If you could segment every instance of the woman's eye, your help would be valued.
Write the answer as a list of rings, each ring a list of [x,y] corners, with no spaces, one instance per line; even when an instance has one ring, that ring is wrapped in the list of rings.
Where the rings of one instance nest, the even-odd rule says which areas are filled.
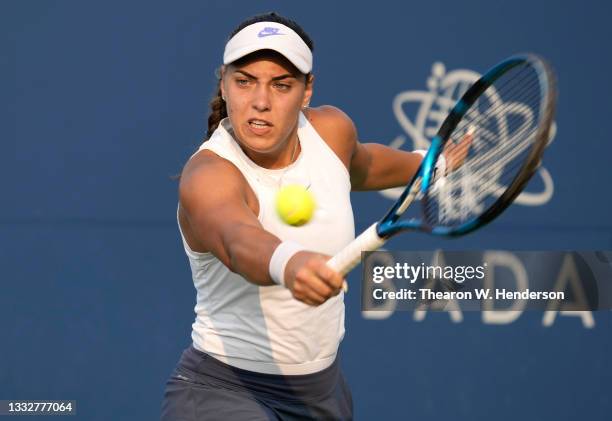
[[[246,79],[237,79],[236,82],[239,86],[245,86],[247,85],[249,81]]]

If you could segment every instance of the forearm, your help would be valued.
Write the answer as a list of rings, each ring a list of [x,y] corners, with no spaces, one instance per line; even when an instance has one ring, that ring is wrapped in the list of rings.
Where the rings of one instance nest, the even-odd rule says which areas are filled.
[[[277,237],[270,233],[259,227],[248,225],[239,225],[227,232],[223,239],[224,259],[222,259],[228,268],[234,272],[241,275],[248,281],[257,285],[263,286],[274,285],[269,273],[269,265],[270,259],[276,248],[281,242]]]
[[[373,143],[359,145],[365,150],[364,156],[367,156],[367,163],[360,166],[366,170],[356,171],[351,171],[352,190],[377,190],[406,185],[414,175],[418,168],[422,158],[419,154],[404,151],[392,148],[384,145]]]

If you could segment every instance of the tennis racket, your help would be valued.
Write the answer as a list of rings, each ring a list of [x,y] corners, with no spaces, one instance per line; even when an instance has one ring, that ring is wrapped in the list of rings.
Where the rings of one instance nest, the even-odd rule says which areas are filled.
[[[488,71],[469,88],[457,102],[441,125],[417,171],[397,201],[381,220],[372,225],[327,262],[329,266],[344,275],[359,263],[362,251],[378,250],[391,236],[409,230],[418,230],[445,237],[462,236],[484,226],[503,212],[521,192],[540,164],[543,152],[548,141],[556,103],[556,89],[552,68],[541,58],[532,54],[523,54],[506,59]],[[408,218],[403,216],[415,198],[420,204],[420,216]],[[445,167],[444,174],[436,174],[440,170]]]

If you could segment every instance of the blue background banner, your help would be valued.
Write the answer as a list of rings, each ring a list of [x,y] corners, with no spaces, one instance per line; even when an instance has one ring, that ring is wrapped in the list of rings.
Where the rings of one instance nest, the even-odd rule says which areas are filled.
[[[147,1],[3,1],[0,16],[0,143],[0,189],[3,205],[0,209],[0,399],[77,400],[79,420],[157,420],[164,384],[184,348],[189,345],[195,293],[175,222],[178,183],[169,177],[178,173],[204,137],[208,107],[226,37],[242,19],[272,9],[297,20],[315,40],[315,92],[312,105],[333,104],[353,118],[363,141],[374,141],[408,150],[426,146],[446,101],[494,64],[515,52],[533,51],[549,59],[558,74],[559,102],[554,134],[540,170],[516,204],[491,226],[459,240],[444,240],[414,233],[392,240],[386,248],[396,250],[504,250],[604,250],[612,248],[610,146],[608,133],[612,29],[609,24],[611,8],[606,2],[462,1],[367,2]],[[342,364],[352,388],[357,419],[469,419],[473,420],[608,419],[612,406],[610,395],[612,342],[610,312],[559,313],[546,324],[542,313],[526,312],[509,323],[493,323],[481,314],[387,312],[361,313],[359,292],[347,295],[347,333],[342,346]],[[388,210],[396,191],[353,194],[357,231],[361,231]],[[359,285],[360,271],[351,273],[348,283]]]

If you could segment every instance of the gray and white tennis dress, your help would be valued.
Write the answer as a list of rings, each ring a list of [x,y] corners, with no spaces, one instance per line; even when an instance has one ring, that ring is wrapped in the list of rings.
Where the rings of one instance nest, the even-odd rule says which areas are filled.
[[[342,293],[317,307],[309,306],[293,298],[289,290],[282,286],[257,286],[230,270],[211,253],[199,253],[191,250],[182,234],[184,248],[189,260],[197,296],[192,334],[193,345],[186,350],[168,383],[162,411],[162,420],[231,419],[350,419],[352,412],[350,397],[336,358],[339,344],[344,334],[344,305]],[[301,151],[296,161],[286,168],[270,170],[258,166],[246,156],[233,137],[229,119],[224,119],[209,140],[205,141],[198,150],[206,149],[229,161],[241,171],[258,199],[260,209],[258,219],[264,228],[281,239],[298,242],[310,250],[331,255],[335,254],[354,238],[354,224],[350,198],[350,181],[347,169],[301,112],[297,129]],[[281,186],[290,184],[305,185],[315,197],[317,208],[310,222],[300,227],[285,225],[275,213],[275,197]]]

